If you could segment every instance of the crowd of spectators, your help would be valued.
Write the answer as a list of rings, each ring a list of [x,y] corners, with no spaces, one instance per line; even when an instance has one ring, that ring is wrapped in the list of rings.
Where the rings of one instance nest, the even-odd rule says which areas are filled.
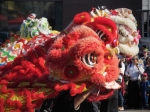
[[[122,78],[121,84],[120,82],[122,88],[120,89],[123,91],[118,90],[118,110],[124,110],[124,108],[133,109],[140,109],[145,110],[150,109],[149,107],[150,103],[150,97],[149,99],[150,89],[150,52],[148,48],[144,45],[140,48],[138,55],[134,56],[131,58],[130,59],[124,56],[118,56],[119,59],[122,60],[123,65],[120,73],[123,79]],[[120,78],[120,75],[119,76]]]

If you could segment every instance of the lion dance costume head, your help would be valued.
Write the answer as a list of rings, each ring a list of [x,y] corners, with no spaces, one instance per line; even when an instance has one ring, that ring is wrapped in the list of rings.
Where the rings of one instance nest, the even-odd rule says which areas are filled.
[[[133,15],[131,10],[126,8],[118,8],[113,10],[109,10],[105,7],[99,8],[99,7],[97,8],[93,8],[93,9],[90,13],[92,17],[103,16],[107,17],[114,21],[116,23],[118,31],[118,35],[119,47],[118,45],[121,54],[132,57],[133,56],[138,54],[139,50],[138,46],[139,42],[139,41],[141,37],[139,33],[139,30],[137,30],[137,22],[134,16]]]
[[[114,89],[121,88],[115,81],[118,77],[119,73],[118,64],[118,59],[116,55],[118,53],[118,31],[116,23],[109,18],[103,15],[103,16],[92,17],[90,13],[83,12],[76,15],[75,16],[71,24],[67,28],[57,35],[57,38],[53,38],[53,35],[48,35],[32,37],[32,40],[23,47],[24,53],[16,57],[13,62],[8,63],[0,68],[0,100],[1,104],[0,110],[1,112],[6,111],[20,112],[24,111],[33,112],[35,108],[39,108],[43,101],[47,98],[55,98],[60,92],[65,90],[69,90],[71,96],[74,96],[88,90],[91,86],[96,85],[96,88],[93,92],[88,98],[89,101],[97,101],[101,100],[106,99],[112,95]]]

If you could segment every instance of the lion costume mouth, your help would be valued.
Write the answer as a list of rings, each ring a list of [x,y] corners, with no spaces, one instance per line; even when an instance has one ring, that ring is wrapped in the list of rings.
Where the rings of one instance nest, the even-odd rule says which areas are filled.
[[[92,92],[88,98],[89,101],[95,101],[95,102],[106,99],[111,96],[112,96],[114,88],[115,89],[119,89],[120,87],[120,85],[114,81],[110,82],[107,82],[101,85],[97,85],[97,86],[93,92]]]

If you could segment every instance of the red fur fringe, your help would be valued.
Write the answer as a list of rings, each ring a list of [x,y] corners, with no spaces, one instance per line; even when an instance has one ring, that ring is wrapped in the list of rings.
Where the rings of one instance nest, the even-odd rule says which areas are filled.
[[[0,112],[4,112],[4,99],[0,98]]]

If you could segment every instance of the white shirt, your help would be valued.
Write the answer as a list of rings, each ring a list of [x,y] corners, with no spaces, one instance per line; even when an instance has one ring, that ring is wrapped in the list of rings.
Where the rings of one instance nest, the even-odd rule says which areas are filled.
[[[124,76],[125,69],[125,65],[122,61],[121,63],[122,67],[120,69],[120,74],[121,72]]]
[[[130,80],[135,81],[136,80],[140,80],[141,79],[141,75],[144,73],[144,69],[142,65],[143,64],[138,64],[139,70],[136,65],[132,64],[130,64],[127,66],[127,70],[125,71],[125,75],[130,75]]]
[[[125,65],[122,61],[121,63],[122,67],[120,69],[120,73],[121,73],[123,74],[121,75],[119,75],[118,79],[119,79],[121,83],[122,81],[122,77],[124,76],[121,76],[124,75],[125,69]]]

